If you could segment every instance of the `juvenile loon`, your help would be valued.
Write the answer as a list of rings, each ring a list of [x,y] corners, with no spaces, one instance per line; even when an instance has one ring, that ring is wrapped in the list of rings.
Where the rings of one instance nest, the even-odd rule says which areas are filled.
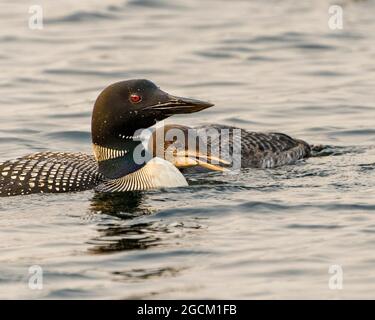
[[[171,124],[164,127],[164,136],[161,140],[165,144],[157,149],[155,146],[155,139],[150,139],[153,144],[153,155],[168,160],[185,173],[195,172],[200,171],[204,168],[209,170],[222,171],[221,169],[229,167],[233,168],[233,161],[235,161],[235,153],[239,154],[237,168],[259,168],[263,169],[276,167],[295,163],[297,161],[311,156],[311,146],[303,140],[292,138],[286,134],[274,132],[268,133],[253,132],[236,127],[217,124],[211,124],[202,126],[192,127]],[[183,137],[176,141],[173,141],[173,145],[177,152],[172,156],[168,153],[171,143],[170,138],[166,136],[168,132],[173,132],[174,129],[184,132]],[[189,148],[189,139],[193,139],[197,137],[196,149]],[[185,140],[181,147],[178,144],[181,140]],[[218,163],[220,166],[213,166],[212,163]],[[222,151],[228,145],[227,152]],[[200,163],[202,156],[205,161]]]
[[[178,125],[167,125],[162,130],[153,129],[152,138],[162,131],[161,146],[157,147],[161,140],[151,139],[148,146],[144,146],[138,136],[139,129],[148,128],[156,123],[173,115],[197,112],[213,106],[213,104],[198,100],[172,96],[161,90],[149,80],[137,79],[115,83],[104,89],[95,102],[92,118],[92,139],[94,156],[78,153],[43,152],[0,163],[0,197],[38,193],[58,193],[94,189],[103,192],[142,190],[165,187],[187,186],[187,181],[178,169],[185,173],[206,170],[224,171],[233,165],[233,155],[237,149],[240,153],[240,167],[269,168],[294,163],[298,160],[309,157],[311,152],[309,144],[281,133],[256,133],[234,127],[213,124],[195,128]],[[166,138],[167,133],[175,128],[183,133],[183,138],[171,140]],[[135,162],[134,153],[137,149],[144,155],[148,155],[151,160],[144,162]],[[205,140],[202,131],[215,130],[220,133]],[[232,138],[239,132],[240,139],[227,139],[224,134],[219,134],[226,129]],[[197,145],[191,148],[189,142],[192,132],[197,138]],[[229,147],[229,154],[222,153],[222,145],[226,140]],[[206,154],[199,151],[202,144],[205,148]],[[171,143],[175,148],[170,150]]]

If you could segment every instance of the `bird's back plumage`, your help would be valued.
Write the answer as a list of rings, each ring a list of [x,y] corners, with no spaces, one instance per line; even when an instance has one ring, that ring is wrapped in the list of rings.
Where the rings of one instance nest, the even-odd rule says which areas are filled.
[[[43,152],[25,156],[17,159],[0,163],[0,196],[6,196],[23,195],[35,193],[57,193],[88,190],[94,188],[103,179],[102,175],[98,172],[98,166],[93,156],[81,153],[49,152]]]

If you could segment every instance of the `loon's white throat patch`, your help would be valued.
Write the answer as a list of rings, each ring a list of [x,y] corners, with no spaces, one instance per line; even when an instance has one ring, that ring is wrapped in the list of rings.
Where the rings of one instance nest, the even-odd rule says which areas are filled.
[[[161,158],[155,157],[148,162],[144,167],[132,173],[120,178],[106,181],[95,188],[96,191],[105,192],[139,191],[146,190],[164,188],[170,188],[188,186],[188,184],[185,178],[176,167],[169,162]]]

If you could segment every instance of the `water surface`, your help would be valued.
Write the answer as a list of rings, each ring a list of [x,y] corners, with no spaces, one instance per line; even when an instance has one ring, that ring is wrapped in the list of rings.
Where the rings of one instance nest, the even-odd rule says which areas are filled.
[[[328,145],[323,155],[291,166],[268,170],[244,170],[239,174],[211,174],[190,176],[188,188],[121,195],[102,195],[89,191],[80,193],[2,198],[0,204],[0,298],[115,298],[255,298],[374,298],[375,280],[373,273],[375,234],[375,105],[375,38],[374,1],[335,1],[344,8],[344,30],[332,30],[327,27],[329,1],[259,1],[174,1],[170,0],[88,1],[39,1],[44,11],[44,30],[28,29],[29,7],[33,2],[3,0],[0,7],[0,106],[0,161],[43,150],[91,152],[90,135],[90,119],[93,102],[100,91],[109,83],[130,78],[149,78],[169,92],[214,101],[217,107],[200,113],[171,118],[168,122],[195,125],[214,122],[237,126],[256,131],[280,131],[304,139],[310,143]],[[44,272],[44,290],[28,289],[28,267],[40,265]],[[344,279],[342,290],[331,290],[328,286],[330,265],[342,266]]]

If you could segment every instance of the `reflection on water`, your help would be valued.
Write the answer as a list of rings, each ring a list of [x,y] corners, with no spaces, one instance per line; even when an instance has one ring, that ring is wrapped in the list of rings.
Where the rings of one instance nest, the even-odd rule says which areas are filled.
[[[90,208],[90,212],[100,214],[105,214],[124,219],[131,219],[137,216],[150,214],[154,211],[152,208],[147,206],[147,204],[143,202],[145,195],[141,192],[126,192],[122,193],[95,193],[91,201]]]
[[[117,218],[117,220],[105,220],[97,225],[99,235],[88,242],[94,246],[89,248],[89,252],[97,254],[103,253],[107,253],[115,251],[121,251],[141,249],[147,249],[148,247],[155,246],[160,239],[154,236],[150,230],[152,227],[152,223],[130,224],[126,224],[127,221],[139,216],[152,214],[154,210],[143,203],[144,194],[140,192],[126,192],[122,193],[116,193],[112,194],[108,193],[101,194],[97,193],[92,197],[90,208],[91,213],[108,215]]]
[[[151,222],[147,222],[139,223],[136,218],[146,217],[157,212],[161,209],[147,204],[145,192],[122,192],[124,193],[104,194],[95,194],[91,200],[90,213],[109,216],[113,218],[102,216],[101,221],[96,224],[97,236],[89,241],[90,246],[88,252],[95,254],[100,254],[118,251],[142,250],[162,245],[165,238],[171,238],[174,234],[178,239],[181,230],[197,230],[201,228],[201,225],[197,223],[164,223],[157,219]]]
[[[161,239],[156,236],[157,233],[163,231],[156,228],[154,228],[152,223],[124,225],[121,223],[117,224],[113,223],[98,224],[97,229],[99,235],[95,238],[90,240],[88,243],[94,245],[87,250],[91,253],[97,254],[108,253],[118,251],[138,250],[145,249],[158,245]]]

